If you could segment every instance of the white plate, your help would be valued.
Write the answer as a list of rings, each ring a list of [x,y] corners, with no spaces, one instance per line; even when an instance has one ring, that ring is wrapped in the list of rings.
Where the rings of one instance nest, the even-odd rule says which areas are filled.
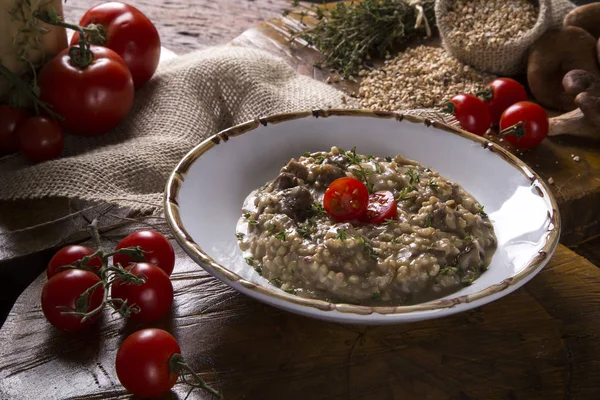
[[[165,196],[165,208],[167,219],[179,244],[204,269],[236,290],[269,304],[299,314],[332,321],[359,324],[392,324],[440,317],[467,310],[488,303],[512,292],[532,278],[547,262],[556,248],[560,231],[560,220],[555,201],[544,182],[522,162],[498,146],[484,139],[449,126],[417,117],[360,110],[318,110],[261,118],[226,130],[208,139],[189,152],[178,165],[168,180]],[[324,301],[300,298],[272,286],[245,263],[234,234],[243,201],[250,192],[276,176],[280,168],[292,157],[298,157],[304,152],[329,150],[334,144],[348,149],[356,145],[359,153],[379,156],[400,155],[418,161],[461,185],[481,202],[493,223],[498,241],[498,248],[487,271],[470,286],[441,299],[416,305],[392,307],[373,307],[329,303]]]

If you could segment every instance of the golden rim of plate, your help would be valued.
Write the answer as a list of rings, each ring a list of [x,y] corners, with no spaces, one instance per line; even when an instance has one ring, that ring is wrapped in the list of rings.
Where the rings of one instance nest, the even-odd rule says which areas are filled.
[[[399,113],[356,109],[317,109],[319,110],[285,113],[251,120],[224,130],[208,138],[191,150],[178,164],[168,179],[164,196],[164,207],[167,221],[176,239],[186,252],[202,266],[209,266],[221,281],[232,283],[236,282],[245,288],[260,294],[297,305],[310,307],[323,311],[331,311],[336,310],[343,313],[366,315],[375,313],[385,315],[402,314],[451,308],[459,304],[468,303],[485,298],[513,287],[534,273],[547,259],[557,246],[560,233],[560,217],[556,201],[544,181],[522,161],[503,148],[484,138],[435,120],[413,115]],[[519,171],[529,180],[540,197],[548,197],[553,211],[547,215],[549,222],[544,245],[519,273],[475,293],[411,305],[393,306],[364,306],[342,303],[333,303],[322,300],[297,297],[271,285],[266,286],[251,282],[231,271],[208,256],[187,232],[181,219],[177,198],[186,175],[192,165],[208,150],[235,137],[256,129],[260,126],[305,118],[324,118],[334,116],[344,116],[392,119],[420,124],[453,134],[479,144],[484,148],[497,154]]]

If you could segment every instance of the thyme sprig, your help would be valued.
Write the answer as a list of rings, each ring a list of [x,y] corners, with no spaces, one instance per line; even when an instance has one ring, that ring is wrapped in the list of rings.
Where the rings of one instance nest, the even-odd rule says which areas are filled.
[[[431,35],[431,28],[435,26],[434,0],[425,0],[410,6],[406,0],[366,0],[361,2],[339,2],[332,8],[311,6],[310,13],[317,21],[316,25],[308,30],[298,31],[291,30],[291,41],[299,37],[323,54],[322,65],[336,70],[347,79],[358,73],[364,63],[372,57],[384,57],[395,49],[416,37],[426,37]],[[299,14],[302,24],[308,12],[302,10]]]

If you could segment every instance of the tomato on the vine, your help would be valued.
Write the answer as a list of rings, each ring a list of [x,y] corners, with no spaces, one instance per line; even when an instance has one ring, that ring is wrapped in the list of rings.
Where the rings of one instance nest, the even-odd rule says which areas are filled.
[[[8,105],[0,105],[0,155],[14,153],[18,151],[17,131],[20,124],[28,118],[28,114],[23,110],[12,107]]]
[[[395,218],[397,215],[397,204],[392,192],[388,191],[378,191],[370,195],[366,213],[363,216],[362,220],[368,223],[375,224],[381,224],[386,220]]]
[[[128,306],[136,305],[140,308],[138,313],[131,312],[130,318],[135,321],[144,322],[153,322],[163,317],[171,308],[173,301],[173,287],[168,275],[158,267],[152,264],[146,263],[138,263],[127,268],[132,274],[139,276],[145,276],[146,282],[140,285],[129,284],[122,281],[116,281],[111,286],[111,298],[126,300]]]
[[[545,110],[537,104],[526,101],[522,101],[511,106],[503,112],[500,122],[500,130],[504,139],[519,148],[524,149],[530,148],[537,145],[545,139],[548,133],[549,123],[548,116]]]
[[[136,89],[140,87],[152,77],[158,65],[161,51],[161,43],[157,29],[143,13],[133,6],[117,2],[108,2],[93,7],[84,14],[79,23],[82,27],[87,27],[93,24],[99,28],[101,35],[95,34],[86,34],[86,38],[93,44],[109,48],[121,56],[127,64],[131,72]],[[79,33],[75,33],[71,41],[71,46],[79,43]]]
[[[128,247],[140,247],[144,252],[145,261],[155,265],[162,269],[166,274],[170,276],[174,268],[175,258],[174,250],[171,244],[167,238],[157,231],[145,230],[135,232],[127,236],[116,245],[116,250]],[[115,265],[119,264],[125,268],[129,263],[142,260],[134,260],[126,254],[119,254],[114,256],[113,261]]]
[[[445,103],[442,111],[454,115],[456,119],[459,123],[462,129],[482,137],[490,127],[491,123],[490,113],[487,106],[482,100],[475,96],[467,94],[460,94],[455,96],[449,101]]]
[[[104,293],[104,288],[101,284],[92,290],[87,302],[78,301],[81,295],[87,290],[102,281],[97,275],[89,271],[77,269],[71,269],[60,272],[48,280],[43,289],[41,297],[41,303],[43,312],[46,319],[57,328],[66,331],[80,331],[88,327],[93,324],[100,314],[96,314],[84,322],[81,315],[63,315],[64,312],[71,312],[74,310],[85,313],[94,310],[102,304]]]
[[[166,331],[152,328],[140,330],[127,337],[120,346],[116,356],[115,367],[118,379],[126,390],[140,397],[153,397],[162,395],[171,389],[175,384],[179,376],[178,372],[171,367],[173,356],[181,353],[181,349],[174,337]]]
[[[58,123],[48,118],[40,116],[33,116],[20,123],[17,132],[17,138],[19,151],[24,157],[33,162],[39,162],[53,159],[59,157],[62,152],[64,145],[64,135],[62,130]]]
[[[49,263],[47,269],[47,278],[49,279],[58,273],[62,271],[61,267],[72,265],[73,267],[79,261],[85,257],[93,255],[95,251],[88,247],[80,245],[71,245],[64,247],[54,254]],[[90,268],[93,272],[97,273],[102,266],[102,262],[100,258],[96,256],[86,263],[85,266]]]
[[[61,124],[67,133],[84,136],[94,136],[102,134],[116,127],[127,116],[133,105],[134,95],[134,87],[131,74],[124,60],[117,54],[111,50],[103,47],[91,46],[91,55],[81,50],[77,45],[64,50],[43,66],[38,75],[38,84],[40,91],[40,99],[50,104],[55,112],[64,118]]]
[[[323,202],[323,206],[327,213],[333,218],[339,221],[349,221],[361,217],[367,210],[369,199],[369,193],[367,188],[363,182],[355,178],[349,177],[342,177],[332,182],[325,191]]]
[[[484,89],[477,94],[479,95],[488,106],[491,118],[493,123],[498,124],[502,114],[507,108],[516,103],[527,100],[527,94],[525,88],[518,82],[510,78],[498,78],[493,81]]]

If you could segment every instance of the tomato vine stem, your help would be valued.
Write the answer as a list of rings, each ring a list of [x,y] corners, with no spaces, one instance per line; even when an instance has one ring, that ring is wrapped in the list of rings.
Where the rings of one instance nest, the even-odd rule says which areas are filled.
[[[179,374],[183,382],[191,387],[191,388],[186,397],[186,399],[194,388],[200,388],[206,390],[210,393],[215,396],[219,399],[224,399],[223,395],[218,391],[207,384],[189,365],[185,360],[181,354],[173,354],[169,361],[169,365],[172,372]],[[193,377],[195,382],[189,382],[186,377],[186,372]]]

